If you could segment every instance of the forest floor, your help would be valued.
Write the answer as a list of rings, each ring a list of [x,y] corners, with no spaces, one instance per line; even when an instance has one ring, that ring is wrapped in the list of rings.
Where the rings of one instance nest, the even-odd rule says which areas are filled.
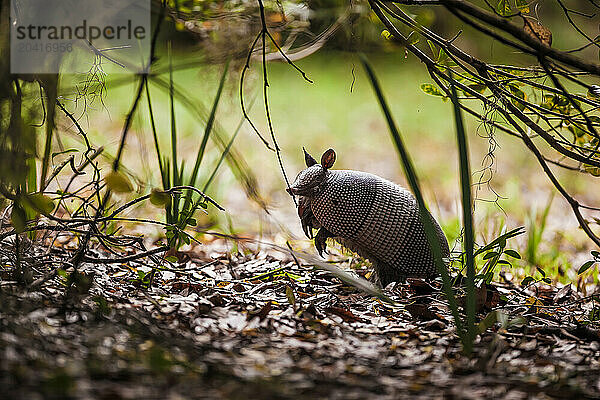
[[[357,291],[329,273],[305,266],[288,256],[258,252],[228,256],[218,238],[212,244],[176,254],[178,259],[155,273],[140,262],[81,263],[78,274],[38,264],[34,266],[29,289],[11,279],[13,270],[0,266],[1,283],[0,298],[0,399],[178,399],[215,398],[238,399],[305,399],[314,398],[367,399],[427,398],[490,399],[600,398],[600,335],[597,323],[582,323],[600,310],[593,293],[582,293],[570,285],[559,287],[536,281],[524,287],[507,279],[479,289],[479,314],[484,332],[477,338],[472,358],[461,354],[461,344],[438,281],[411,280],[385,288],[384,293],[396,303],[392,305]],[[72,256],[73,247],[67,242],[50,250],[54,257]],[[365,266],[353,265],[355,273],[363,276],[369,272]],[[116,257],[91,249],[93,256]],[[341,260],[342,267],[357,264],[351,260]],[[494,317],[483,318],[493,310],[503,311]],[[39,249],[31,247],[27,255],[34,256]]]

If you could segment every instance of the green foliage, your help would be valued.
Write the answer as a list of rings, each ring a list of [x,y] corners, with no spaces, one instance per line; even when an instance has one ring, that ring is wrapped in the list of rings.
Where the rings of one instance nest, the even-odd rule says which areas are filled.
[[[294,306],[296,305],[296,301],[293,289],[288,285],[286,285],[286,297],[290,305]]]
[[[447,96],[439,89],[434,85],[429,83],[425,83],[420,86],[422,91],[429,95],[441,97],[446,101],[447,100]]]
[[[577,273],[579,274],[583,274],[585,272],[590,268],[597,262],[593,260],[588,260],[580,267]]]
[[[512,0],[499,0],[496,6],[496,10],[499,15],[507,17],[515,13],[515,10],[527,15],[530,11],[529,3],[525,0],[514,0],[514,9]]]
[[[111,310],[111,308],[107,300],[103,296],[97,295],[92,298],[92,299],[96,305],[97,309],[97,312],[101,315],[109,315]]]
[[[150,196],[150,201],[153,205],[158,206],[167,207],[171,202],[172,197],[170,193],[165,191],[160,190],[156,188],[152,188]]]
[[[547,284],[551,284],[552,280],[548,277],[546,276],[546,272],[541,268],[536,266],[536,270],[537,274],[530,275],[526,276],[521,282],[521,286],[526,287],[535,284],[539,282],[543,282]],[[540,278],[535,278],[536,275],[540,275]]]
[[[512,12],[512,8],[510,2],[510,0],[499,0],[497,6],[496,5],[496,10],[500,15],[505,16],[509,16]]]
[[[11,216],[11,221],[14,228],[16,232],[20,233],[24,231],[27,221],[27,217],[24,209],[18,202],[14,202],[12,207]]]
[[[463,340],[464,349],[467,354],[471,353],[476,334],[475,329],[476,298],[475,285],[474,237],[473,216],[473,203],[471,191],[471,172],[469,160],[467,140],[460,106],[452,75],[450,75],[451,83],[451,95],[454,112],[459,158],[460,181],[462,196],[461,201],[463,214],[464,235],[463,250],[465,255],[463,265],[466,265],[467,275],[467,304],[466,308],[467,318],[466,339]]]
[[[564,115],[569,115],[572,110],[572,105],[568,98],[562,95],[556,94],[547,94],[543,96],[543,101],[540,106],[550,111],[556,111]]]
[[[151,203],[165,208],[167,225],[165,229],[167,239],[170,247],[177,248],[184,244],[190,244],[190,237],[182,231],[188,226],[194,226],[198,223],[193,217],[195,212],[199,209],[206,210],[208,206],[205,198],[189,189],[195,187],[202,161],[206,151],[206,147],[215,122],[217,109],[223,90],[228,70],[228,64],[225,65],[213,103],[196,156],[195,162],[190,175],[186,182],[185,176],[186,164],[185,159],[178,163],[177,144],[178,138],[175,109],[176,99],[176,93],[173,72],[172,58],[169,53],[169,79],[168,90],[170,109],[170,158],[162,156],[163,152],[158,136],[149,88],[147,82],[145,90],[158,165],[162,182],[163,190],[152,188],[149,198]],[[228,153],[235,137],[235,134],[230,143],[223,152],[221,159],[206,186],[212,180],[223,160]],[[187,184],[186,192],[181,203],[181,191],[168,191]]]
[[[479,322],[477,329],[479,334],[483,333],[488,329],[498,323],[501,329],[507,329],[514,326],[518,326],[526,324],[527,320],[523,317],[519,316],[512,318],[507,314],[498,310],[494,310],[487,315],[484,319]]]
[[[136,279],[132,280],[132,282],[140,286],[145,287],[149,287],[151,282],[152,272],[146,272],[139,270],[137,270],[137,275],[138,275]]]
[[[177,245],[190,244],[191,240],[188,234],[187,234],[176,226],[172,225],[169,225],[164,228],[165,229],[165,233],[168,243],[177,244]]]
[[[600,307],[595,306],[589,311],[588,316],[589,320],[592,322],[600,321]]]
[[[40,214],[49,214],[54,210],[55,205],[52,199],[40,193],[21,193],[16,196],[12,204],[11,221],[16,231],[20,233],[24,231],[28,222],[36,218]]]
[[[104,180],[108,188],[112,191],[116,193],[128,193],[133,191],[133,187],[130,181],[127,176],[120,172],[116,171],[111,171],[105,176]]]
[[[554,195],[551,195],[540,217],[537,217],[537,208],[532,208],[528,218],[528,227],[527,232],[528,232],[526,252],[526,260],[533,265],[537,265],[540,264],[540,245],[542,242],[542,237],[545,231],[548,215],[553,201]]]
[[[595,250],[591,251],[592,259],[587,261],[579,268],[577,273],[580,275],[587,271],[593,266],[600,262],[600,252]]]
[[[527,0],[515,0],[515,4],[518,10],[521,12],[526,14],[530,12],[529,4]]]
[[[457,92],[454,86],[455,82],[450,75],[450,88],[454,112],[459,158],[464,231],[463,256],[460,261],[463,268],[466,268],[466,318],[464,322],[458,313],[457,298],[452,286],[448,269],[441,258],[441,252],[432,223],[423,210],[427,209],[422,195],[417,176],[407,151],[390,112],[376,77],[366,58],[362,55],[362,60],[388,124],[395,145],[400,157],[409,184],[417,200],[426,234],[433,252],[435,261],[443,283],[442,289],[446,297],[460,336],[464,352],[470,355],[476,335],[499,321],[503,326],[522,323],[522,319],[517,319],[508,321],[506,315],[499,313],[492,313],[477,326],[475,325],[476,307],[476,292],[475,287],[491,281],[498,266],[511,265],[503,256],[520,259],[520,255],[516,250],[506,248],[507,240],[523,233],[522,227],[503,233],[486,245],[474,251],[474,233],[472,217],[471,177],[466,136]],[[474,259],[478,256],[482,256],[483,265],[477,273]]]
[[[527,100],[527,96],[526,95],[517,85],[513,84],[512,84],[507,85],[507,86],[509,90],[516,98],[511,98],[511,101],[519,110],[524,111],[526,107],[525,101]],[[522,100],[524,101],[519,101]]]
[[[502,233],[488,244],[479,248],[474,253],[475,257],[482,255],[481,260],[484,262],[476,276],[476,281],[481,282],[490,283],[494,277],[498,267],[505,266],[512,267],[511,261],[506,260],[506,256],[515,259],[521,259],[521,255],[516,251],[512,249],[507,249],[507,240],[524,233],[523,226],[510,231]]]

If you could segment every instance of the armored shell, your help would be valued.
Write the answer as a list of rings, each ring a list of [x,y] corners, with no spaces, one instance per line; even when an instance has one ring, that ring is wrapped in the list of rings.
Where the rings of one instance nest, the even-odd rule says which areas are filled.
[[[320,166],[309,154],[305,153],[308,168],[300,172],[289,192],[301,195],[299,214],[305,231],[310,237],[313,228],[320,228],[314,243],[320,252],[324,248],[327,237],[333,237],[341,244],[371,261],[376,269],[377,278],[383,286],[393,281],[400,281],[408,277],[430,277],[438,274],[420,216],[416,200],[410,192],[398,185],[370,173],[346,170],[329,170],[335,159],[335,152],[330,149],[324,154]],[[428,213],[436,229],[443,257],[447,258],[449,254],[448,243],[440,227],[433,217]]]

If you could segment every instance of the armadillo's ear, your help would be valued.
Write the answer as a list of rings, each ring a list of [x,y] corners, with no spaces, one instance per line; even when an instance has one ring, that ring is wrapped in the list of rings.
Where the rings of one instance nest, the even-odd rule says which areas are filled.
[[[329,149],[322,155],[321,160],[321,164],[323,168],[328,169],[332,167],[336,159],[336,155],[334,150],[333,149]]]
[[[305,156],[305,162],[307,167],[310,167],[318,163],[317,162],[309,153],[308,154],[304,147],[303,146],[304,158]]]

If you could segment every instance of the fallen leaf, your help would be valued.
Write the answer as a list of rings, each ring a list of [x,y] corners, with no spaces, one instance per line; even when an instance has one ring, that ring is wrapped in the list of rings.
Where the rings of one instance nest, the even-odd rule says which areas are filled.
[[[328,307],[324,309],[325,312],[333,314],[340,317],[343,320],[348,323],[356,322],[361,321],[361,319],[355,315],[349,310],[337,307]]]
[[[547,28],[542,25],[538,22],[530,18],[523,17],[524,22],[523,29],[528,35],[551,47],[552,41],[552,32]]]
[[[247,317],[248,322],[249,321],[256,317],[258,317],[261,322],[265,319],[273,308],[272,304],[269,300],[258,312],[249,313]]]

